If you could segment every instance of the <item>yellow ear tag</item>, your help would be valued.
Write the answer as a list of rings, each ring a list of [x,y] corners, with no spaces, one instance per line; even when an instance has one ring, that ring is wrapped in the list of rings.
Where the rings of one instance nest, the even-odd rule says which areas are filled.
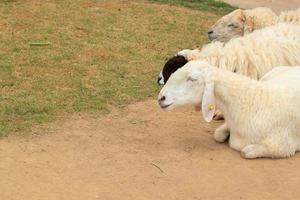
[[[214,110],[215,106],[213,104],[209,104],[211,105],[208,105],[208,110],[210,111]]]

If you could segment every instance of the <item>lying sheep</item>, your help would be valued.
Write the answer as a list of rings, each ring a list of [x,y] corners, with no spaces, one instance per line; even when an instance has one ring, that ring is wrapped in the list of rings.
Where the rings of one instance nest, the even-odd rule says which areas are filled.
[[[286,23],[279,24],[262,29],[256,31],[243,37],[232,39],[226,44],[219,42],[213,42],[205,46],[200,50],[197,49],[193,50],[185,50],[178,52],[176,56],[170,59],[166,64],[162,70],[159,77],[159,84],[164,85],[173,72],[174,72],[185,64],[183,57],[186,61],[195,60],[204,60],[217,67],[222,68],[257,79],[258,79],[275,66],[281,65],[285,65],[289,66],[294,65],[300,65],[300,26]]]
[[[290,157],[300,150],[300,67],[279,67],[271,71],[262,78],[262,81],[257,81],[231,72],[227,70],[217,68],[206,62],[200,61],[191,61],[172,75],[167,83],[162,89],[158,97],[159,105],[166,110],[170,110],[176,107],[189,104],[202,107],[202,113],[206,121],[210,122],[217,106],[224,114],[226,123],[215,130],[214,137],[217,142],[224,142],[229,136],[229,143],[232,148],[236,150],[241,151],[244,158],[251,158],[268,157],[277,158]]]
[[[217,41],[226,42],[233,38],[242,36],[245,34],[250,33],[257,29],[259,29],[275,24],[277,20],[277,16],[271,9],[262,7],[258,7],[253,9],[247,10],[238,9],[224,16],[220,19],[212,26],[208,32],[208,37],[210,41]]]
[[[286,12],[282,12],[279,17],[274,13],[271,9],[263,7],[260,7],[252,9],[246,10],[239,9],[235,10],[227,15],[224,16],[213,25],[208,32],[208,37],[210,41],[216,41],[227,42],[233,38],[239,37],[252,32],[259,29],[276,24],[282,22],[286,22],[296,24],[300,24],[300,9]]]
[[[160,73],[157,82],[160,85],[164,85],[165,81],[166,83],[167,81],[172,73],[173,73],[179,68],[186,64],[188,62],[185,58],[184,56],[174,56],[173,58],[168,60],[166,64],[165,64],[163,69]]]

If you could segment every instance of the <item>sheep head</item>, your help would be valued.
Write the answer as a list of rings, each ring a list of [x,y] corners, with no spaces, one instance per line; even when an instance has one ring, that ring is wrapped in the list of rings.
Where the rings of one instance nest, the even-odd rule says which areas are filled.
[[[157,80],[157,82],[159,85],[163,85],[167,82],[169,78],[172,74],[173,73],[178,69],[185,65],[188,61],[186,60],[184,56],[180,55],[176,55],[168,60],[161,71]]]
[[[226,42],[233,38],[243,36],[245,28],[249,31],[254,26],[248,23],[251,21],[246,21],[246,17],[244,13],[244,10],[240,9],[237,9],[227,15],[224,16],[220,19],[212,26],[208,32],[208,36],[210,41],[215,41]]]
[[[158,101],[161,108],[165,110],[171,110],[179,106],[187,105],[191,105],[202,108],[202,112],[206,121],[211,121],[213,117],[215,112],[214,93],[214,85],[212,79],[213,69],[210,64],[202,61],[190,61],[185,65],[172,74],[168,81],[162,89],[158,97]]]

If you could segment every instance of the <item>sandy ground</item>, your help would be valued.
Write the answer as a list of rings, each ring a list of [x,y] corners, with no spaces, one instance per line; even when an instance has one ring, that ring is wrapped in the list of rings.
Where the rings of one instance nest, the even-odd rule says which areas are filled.
[[[274,160],[268,159],[246,160],[240,157],[239,153],[229,148],[228,144],[220,144],[215,142],[212,137],[212,132],[218,123],[209,124],[202,122],[200,113],[196,113],[191,109],[182,109],[172,112],[162,112],[154,100],[131,105],[123,110],[114,111],[110,114],[102,117],[76,116],[62,122],[57,122],[51,126],[59,127],[54,133],[22,139],[11,137],[0,141],[0,200],[41,200],[48,199],[73,200],[99,199],[103,200],[130,199],[162,199],[166,200],[197,199],[299,199],[300,173],[300,153],[289,159]]]
[[[300,153],[289,159],[280,159],[276,160],[266,159],[246,160],[240,157],[239,153],[229,148],[227,143],[221,144],[215,142],[212,137],[212,132],[219,123],[208,124],[203,122],[200,114],[188,109],[183,109],[172,112],[162,112],[154,100],[131,105],[121,110],[115,110],[110,114],[102,117],[82,116],[74,116],[63,121],[52,124],[52,133],[31,136],[26,138],[13,136],[0,140],[0,200],[91,200],[95,199],[108,200],[145,199],[183,200],[218,199],[273,199],[300,199]],[[298,0],[294,1],[285,1],[286,9],[293,2],[298,4]],[[252,1],[255,6],[269,1],[258,1]],[[240,1],[250,8],[249,1]]]
[[[277,13],[278,13],[284,10],[293,9],[300,7],[300,0],[222,0],[233,5],[235,5],[242,8],[252,8],[262,6],[271,8],[273,10]]]

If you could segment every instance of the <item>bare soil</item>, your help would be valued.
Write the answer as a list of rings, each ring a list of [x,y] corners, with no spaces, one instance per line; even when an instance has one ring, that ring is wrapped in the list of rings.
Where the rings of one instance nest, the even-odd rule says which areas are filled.
[[[271,8],[273,10],[277,13],[279,13],[282,11],[290,9],[295,9],[299,7],[300,7],[300,1],[298,0],[223,0],[226,2],[233,5],[243,8],[253,8],[262,6]]]
[[[88,200],[99,199],[103,200],[150,199],[178,200],[223,199],[257,199],[300,199],[300,152],[290,159],[266,159],[246,160],[240,157],[240,153],[230,149],[227,143],[221,144],[214,141],[212,136],[213,130],[222,122],[204,123],[200,114],[190,109],[183,109],[170,112],[164,112],[159,109],[155,101],[148,101],[131,105],[121,110],[114,110],[110,114],[101,117],[97,116],[77,115],[50,125],[44,130],[50,134],[39,134],[41,126],[36,134],[26,137],[11,136],[0,140],[0,200]],[[247,7],[266,5],[267,1],[260,1],[228,0],[233,2],[237,5],[248,2]],[[291,2],[298,4],[298,0],[282,1],[286,5],[275,8],[289,8]]]
[[[221,144],[214,141],[212,135],[214,129],[220,122],[209,124],[202,121],[201,113],[195,112],[190,108],[182,109],[170,112],[163,112],[154,100],[131,105],[121,110],[112,111],[109,115],[100,117],[86,116],[74,116],[69,119],[52,124],[52,134],[37,134],[24,138],[13,136],[0,140],[0,199],[7,200],[51,200],[55,199],[68,200],[103,199],[107,200],[142,199],[274,199],[300,199],[300,153],[289,159],[268,159],[246,160],[240,157],[240,153],[231,149],[227,143]]]

